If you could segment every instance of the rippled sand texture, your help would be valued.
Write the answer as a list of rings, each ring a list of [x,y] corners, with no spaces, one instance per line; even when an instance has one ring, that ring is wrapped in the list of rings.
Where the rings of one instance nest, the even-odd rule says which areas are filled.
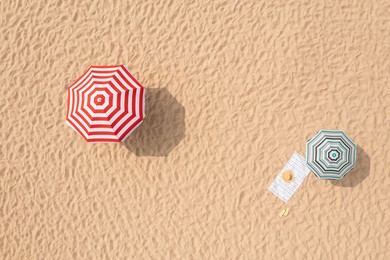
[[[390,130],[390,1],[300,1],[292,0],[262,1],[155,1],[17,1],[0,2],[0,258],[7,259],[389,259],[390,237]],[[147,120],[124,144],[88,144],[65,124],[67,87],[91,65],[124,64],[147,89]],[[306,141],[321,128],[344,129],[359,146],[357,168],[341,182],[321,181],[310,175],[287,205],[268,192],[267,187],[295,150],[304,155]],[[278,212],[287,207],[291,208],[289,216],[280,218]]]

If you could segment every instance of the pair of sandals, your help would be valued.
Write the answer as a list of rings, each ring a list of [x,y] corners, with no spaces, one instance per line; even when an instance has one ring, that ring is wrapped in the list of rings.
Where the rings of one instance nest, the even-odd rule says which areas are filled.
[[[279,213],[279,217],[286,217],[289,213],[289,208],[283,210]]]

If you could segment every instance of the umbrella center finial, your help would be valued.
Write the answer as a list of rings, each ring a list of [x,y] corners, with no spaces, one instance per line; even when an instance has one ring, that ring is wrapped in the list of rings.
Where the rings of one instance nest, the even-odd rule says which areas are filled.
[[[97,95],[94,100],[94,103],[97,105],[103,105],[105,101],[105,99],[104,95]]]

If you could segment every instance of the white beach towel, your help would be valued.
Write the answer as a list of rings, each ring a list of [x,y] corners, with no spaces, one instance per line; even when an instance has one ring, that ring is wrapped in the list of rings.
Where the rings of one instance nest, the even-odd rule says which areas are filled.
[[[293,195],[304,180],[309,174],[310,170],[307,166],[304,158],[295,151],[288,162],[277,176],[272,184],[268,188],[271,192],[282,200],[286,203]],[[294,176],[293,180],[289,183],[283,180],[282,175],[286,170],[291,170]]]

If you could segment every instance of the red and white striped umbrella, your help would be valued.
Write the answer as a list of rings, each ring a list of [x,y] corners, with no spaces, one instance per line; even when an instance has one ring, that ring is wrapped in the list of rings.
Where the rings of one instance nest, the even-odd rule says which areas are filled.
[[[120,142],[126,139],[142,122],[145,115],[145,90],[141,85],[130,73],[124,65],[117,65],[113,66],[92,66],[75,82],[68,88],[68,101],[66,123],[75,130],[88,142]]]

